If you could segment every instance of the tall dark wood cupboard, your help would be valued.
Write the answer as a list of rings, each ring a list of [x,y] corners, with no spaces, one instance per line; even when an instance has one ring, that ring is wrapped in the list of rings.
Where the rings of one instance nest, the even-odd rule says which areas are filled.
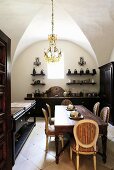
[[[9,38],[0,30],[0,170],[11,170],[12,168],[12,151],[11,130],[12,126],[11,119],[11,94],[10,77],[10,46],[11,42]]]
[[[110,62],[110,63],[104,65],[100,67],[99,66],[100,72],[100,89],[101,105],[102,107],[107,106],[109,106],[111,111],[110,114],[110,123],[114,125],[114,62]]]

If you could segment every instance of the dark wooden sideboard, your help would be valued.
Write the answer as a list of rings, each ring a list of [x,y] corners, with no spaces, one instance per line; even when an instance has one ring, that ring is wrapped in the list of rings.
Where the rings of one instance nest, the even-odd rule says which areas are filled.
[[[12,138],[13,139],[12,144],[13,147],[12,148],[13,151],[11,152],[13,153],[12,156],[12,163],[14,166],[15,160],[20,151],[27,139],[29,135],[34,127],[36,123],[36,121],[35,117],[31,118],[31,115],[34,110],[35,110],[36,102],[34,100],[32,101],[16,102],[11,104],[11,112],[13,121],[13,125]]]
[[[100,98],[98,97],[44,97],[28,98],[28,97],[24,99],[26,100],[36,100],[36,109],[34,113],[34,116],[39,117],[43,117],[42,108],[42,107],[47,109],[46,107],[46,103],[48,103],[51,107],[53,115],[54,117],[54,111],[55,105],[61,105],[61,103],[64,99],[68,99],[71,100],[74,105],[83,105],[88,108],[88,109],[92,111],[93,109],[93,105],[98,101],[100,101]]]

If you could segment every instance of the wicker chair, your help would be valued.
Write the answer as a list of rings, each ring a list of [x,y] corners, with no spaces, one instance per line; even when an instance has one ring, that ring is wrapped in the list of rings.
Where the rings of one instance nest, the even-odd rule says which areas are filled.
[[[64,99],[61,103],[61,105],[68,105],[73,103],[68,99]]]
[[[51,110],[51,109],[50,105],[46,103],[46,105],[48,109],[48,113],[49,115],[48,120],[50,125],[53,125],[54,124],[55,118],[50,116],[52,115]]]
[[[99,110],[100,102],[98,102],[94,104],[93,109],[93,113],[98,116],[99,116]]]
[[[95,120],[90,120],[86,119],[85,120],[81,120],[77,123],[76,124],[74,127],[73,132],[74,136],[74,140],[72,140],[70,148],[70,157],[72,160],[72,151],[76,153],[76,170],[79,170],[79,156],[80,154],[87,155],[93,155],[94,166],[94,170],[96,170],[96,154],[97,150],[96,143],[98,138],[99,132],[99,128],[97,122],[93,121]]]
[[[53,125],[49,125],[48,120],[48,114],[46,110],[42,108],[42,111],[44,115],[45,121],[45,127],[46,141],[46,152],[48,149],[48,137],[50,136],[51,137],[55,137],[55,129]],[[61,140],[62,146],[63,147],[64,146],[63,135],[64,134],[60,134],[59,136]]]
[[[109,107],[103,107],[100,113],[100,116],[102,120],[106,123],[110,122],[109,121],[110,109]]]

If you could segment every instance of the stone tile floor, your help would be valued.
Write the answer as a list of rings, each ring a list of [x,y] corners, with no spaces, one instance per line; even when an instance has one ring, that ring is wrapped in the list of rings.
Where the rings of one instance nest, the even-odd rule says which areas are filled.
[[[65,151],[61,154],[59,164],[56,164],[55,161],[55,151],[54,138],[51,138],[51,140],[49,140],[49,149],[47,153],[45,151],[45,134],[44,130],[45,126],[45,123],[43,118],[37,118],[37,122],[35,127],[34,128],[25,144],[17,158],[14,167],[13,165],[13,170],[75,170],[75,153],[73,156],[73,161],[70,160],[69,153],[69,147],[67,147]],[[102,161],[102,159],[100,155],[97,155],[97,170],[114,170],[114,126],[113,126],[109,124],[108,129],[108,134],[107,153],[107,162],[105,165]],[[80,156],[80,170],[93,170],[93,161],[92,156]],[[99,140],[99,145],[101,145],[100,142]]]

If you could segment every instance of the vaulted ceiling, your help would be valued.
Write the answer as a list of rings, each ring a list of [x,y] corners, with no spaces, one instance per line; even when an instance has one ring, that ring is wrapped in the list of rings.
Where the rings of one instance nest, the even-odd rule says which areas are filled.
[[[54,10],[55,28],[54,32],[58,35],[58,39],[71,41],[79,45],[88,51],[91,55],[97,59],[99,65],[109,62],[112,51],[114,47],[114,0],[54,0]],[[26,48],[32,44],[39,41],[47,40],[47,35],[51,33],[51,0],[18,0],[20,1],[12,0],[0,0],[0,29],[4,32],[10,37],[12,42],[11,51],[12,57],[12,61]]]

